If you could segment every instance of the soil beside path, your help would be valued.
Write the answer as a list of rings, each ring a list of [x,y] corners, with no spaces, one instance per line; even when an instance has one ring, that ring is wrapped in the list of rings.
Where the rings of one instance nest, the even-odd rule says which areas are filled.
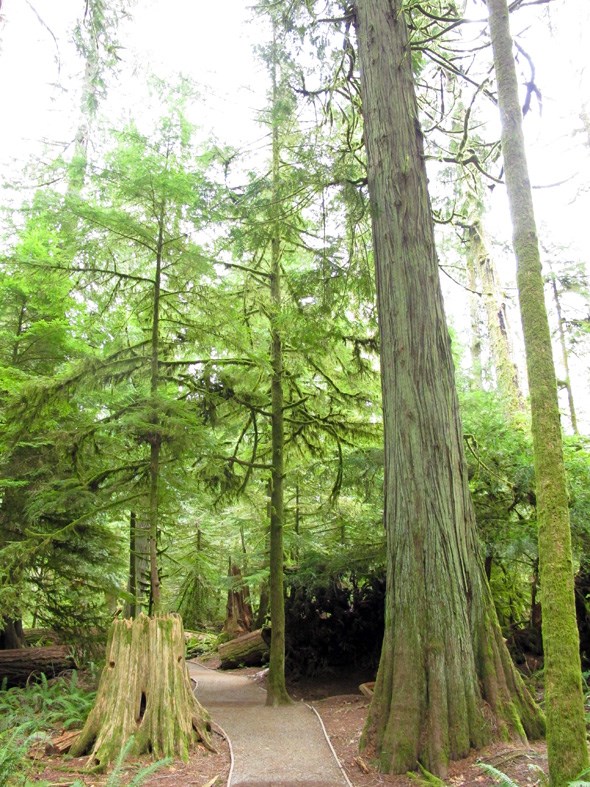
[[[230,779],[230,787],[269,787],[273,785],[307,787],[349,787],[349,783],[328,742],[319,719],[311,708],[302,702],[277,708],[265,707],[266,692],[247,676],[214,671],[193,662],[188,662],[189,671],[196,684],[195,692],[198,699],[209,711],[213,721],[219,725],[229,737],[233,752],[233,766]]]
[[[239,724],[248,736],[243,743],[243,756],[248,759],[250,769],[241,785],[291,785],[298,787],[342,786],[345,782],[341,774],[314,774],[312,767],[314,756],[306,737],[308,728],[322,729],[312,711],[300,702],[293,707],[302,712],[303,730],[287,721],[281,709],[266,709],[264,692],[252,678],[257,669],[245,668],[227,673],[208,670],[207,681],[193,662],[187,666],[200,684],[201,698],[212,715],[231,737],[231,723]],[[416,782],[405,775],[382,774],[377,770],[369,752],[359,753],[359,741],[368,710],[368,700],[358,692],[358,685],[371,677],[347,672],[342,674],[288,682],[289,694],[312,704],[319,713],[340,762],[354,787],[416,787]],[[543,741],[524,746],[520,743],[497,742],[483,750],[471,752],[468,758],[451,764],[445,784],[449,787],[491,787],[498,782],[482,769],[480,763],[488,763],[507,774],[520,787],[534,787],[543,780],[539,768],[546,769],[546,748]],[[159,769],[140,782],[145,787],[225,787],[228,780],[230,756],[226,741],[215,731],[212,739],[218,753],[213,753],[200,746],[194,747],[187,763],[178,761]],[[106,787],[109,774],[94,774],[84,770],[87,758],[72,759],[58,755],[44,755],[41,751],[29,776],[30,782],[70,787],[77,777],[86,787]],[[278,729],[284,734],[283,746],[284,758],[268,781],[259,768],[262,762],[272,763],[274,744],[271,737]],[[115,783],[128,786],[144,768],[153,764],[149,756],[127,761]],[[226,678],[241,680],[246,701],[232,710],[234,700],[233,685]],[[328,750],[321,762],[331,762],[332,754],[327,743]],[[286,780],[283,776],[283,766],[292,768]],[[233,785],[240,774],[234,769]],[[211,660],[210,667],[218,666],[219,661]],[[230,720],[220,721],[224,713]],[[56,729],[55,738],[64,732]]]

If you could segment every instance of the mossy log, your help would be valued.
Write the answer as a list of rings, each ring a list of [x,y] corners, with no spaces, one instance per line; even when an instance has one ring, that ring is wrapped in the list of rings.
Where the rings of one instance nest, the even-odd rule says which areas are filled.
[[[218,650],[221,661],[220,665],[222,669],[229,669],[241,666],[260,666],[268,662],[269,648],[267,643],[263,637],[262,630],[258,630],[241,636],[226,643],[220,644]]]
[[[106,662],[101,677],[95,704],[78,739],[71,749],[72,756],[89,754],[88,765],[101,770],[114,761],[129,739],[133,737],[132,755],[151,753],[156,760],[165,757],[179,757],[186,760],[192,745],[199,741],[211,750],[209,717],[192,692],[184,655],[184,633],[181,619],[177,614],[149,617],[142,614],[137,619],[114,620],[110,631],[106,652]]]
[[[9,685],[21,685],[27,682],[31,675],[44,673],[47,677],[52,677],[65,670],[75,668],[76,664],[70,648],[64,645],[55,645],[57,646],[30,648],[23,648],[0,650],[0,683],[5,677]]]

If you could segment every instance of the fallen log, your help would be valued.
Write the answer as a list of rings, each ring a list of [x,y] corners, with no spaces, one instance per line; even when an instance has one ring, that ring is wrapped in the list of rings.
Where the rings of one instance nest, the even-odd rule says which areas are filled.
[[[219,645],[218,649],[221,662],[220,667],[224,669],[236,668],[240,666],[260,666],[266,663],[268,659],[269,648],[262,635],[262,630],[258,630],[238,637],[228,642]]]
[[[76,668],[75,660],[69,647],[64,645],[53,645],[55,646],[0,650],[0,682],[6,678],[8,685],[21,685],[26,683],[31,676],[39,676],[42,672],[48,677],[52,677],[65,670]]]

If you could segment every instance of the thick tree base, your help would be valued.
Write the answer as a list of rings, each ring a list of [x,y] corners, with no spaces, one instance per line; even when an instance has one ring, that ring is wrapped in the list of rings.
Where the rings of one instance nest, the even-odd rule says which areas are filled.
[[[184,635],[181,618],[176,614],[151,618],[141,615],[136,620],[117,620],[112,625],[106,651],[106,662],[101,678],[95,705],[78,739],[70,751],[74,757],[89,753],[88,766],[102,769],[114,761],[129,739],[133,738],[132,755],[151,753],[156,760],[165,757],[179,757],[186,760],[192,745],[198,740],[211,749],[208,715],[193,695],[184,656]]]

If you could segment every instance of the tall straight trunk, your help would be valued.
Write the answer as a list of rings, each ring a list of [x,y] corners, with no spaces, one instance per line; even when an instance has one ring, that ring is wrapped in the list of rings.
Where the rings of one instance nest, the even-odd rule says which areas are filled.
[[[497,389],[504,398],[511,412],[522,411],[523,403],[516,366],[512,358],[508,328],[508,323],[505,304],[501,298],[497,282],[496,268],[489,252],[485,239],[482,221],[477,219],[471,229],[471,241],[473,253],[477,262],[478,274],[481,286],[490,346],[490,353],[495,371]]]
[[[284,560],[283,534],[284,516],[284,407],[283,384],[283,351],[280,330],[278,326],[281,308],[281,249],[279,204],[280,152],[279,123],[277,115],[279,92],[277,74],[276,28],[273,28],[273,48],[271,69],[272,87],[272,222],[270,285],[271,304],[271,438],[272,442],[270,508],[270,575],[269,584],[271,631],[271,638],[267,692],[267,704],[275,706],[290,703],[285,681],[285,625],[283,564]]]
[[[563,384],[566,389],[568,400],[568,405],[572,430],[575,435],[579,434],[577,419],[573,394],[569,364],[569,357],[564,326],[564,322],[559,295],[556,277],[552,270],[551,275],[551,286],[555,305],[558,324],[558,331],[564,371],[564,377]]]
[[[401,773],[420,764],[444,777],[449,760],[466,756],[471,748],[483,745],[494,733],[538,736],[543,732],[543,717],[517,675],[502,637],[480,555],[468,482],[450,342],[443,306],[407,30],[400,0],[357,0],[356,16],[361,72],[361,83],[381,339],[381,359],[385,447],[385,525],[387,533],[387,585],[384,641],[374,695],[361,745],[373,748],[383,770]]]
[[[469,295],[470,317],[470,330],[471,374],[476,388],[480,390],[483,386],[482,341],[482,325],[480,315],[480,295],[477,291],[478,283],[477,272],[477,259],[471,241],[471,227],[469,230],[469,242],[467,254],[467,264],[468,284],[470,291]]]
[[[138,615],[138,587],[137,564],[136,542],[137,532],[137,520],[135,512],[130,512],[129,529],[129,552],[128,575],[128,585],[127,587],[130,599],[125,606],[125,617],[134,618]]]
[[[160,612],[161,596],[157,549],[158,541],[158,506],[161,439],[159,428],[159,417],[157,399],[159,384],[159,358],[160,340],[159,336],[161,281],[164,225],[164,207],[162,206],[159,221],[153,298],[152,319],[150,391],[152,412],[150,419],[153,429],[150,436],[149,493],[149,546],[150,568],[150,614],[156,615]]]
[[[513,226],[513,244],[517,261],[517,278],[526,355],[531,409],[538,520],[543,643],[544,649],[548,753],[551,784],[560,786],[575,778],[588,763],[579,651],[579,640],[575,611],[570,524],[556,379],[546,307],[538,241],[525,149],[516,73],[509,24],[509,14],[506,0],[487,0],[502,129],[502,148],[507,189]]]
[[[135,512],[131,512],[129,524],[129,563],[128,592],[132,597],[125,607],[125,616],[135,618],[143,611],[147,612],[149,608],[150,590],[149,539],[149,523],[145,520],[138,518]]]

